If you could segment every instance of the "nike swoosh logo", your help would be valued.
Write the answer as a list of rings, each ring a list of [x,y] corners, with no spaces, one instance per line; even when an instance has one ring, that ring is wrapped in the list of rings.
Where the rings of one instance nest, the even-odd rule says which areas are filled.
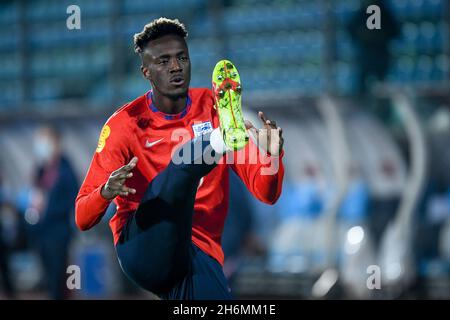
[[[197,189],[198,190],[202,185],[204,181],[204,177],[202,177],[199,182]]]
[[[148,148],[149,148],[153,146],[163,140],[165,138],[161,138],[161,139],[151,142],[148,140],[146,140],[145,147]]]

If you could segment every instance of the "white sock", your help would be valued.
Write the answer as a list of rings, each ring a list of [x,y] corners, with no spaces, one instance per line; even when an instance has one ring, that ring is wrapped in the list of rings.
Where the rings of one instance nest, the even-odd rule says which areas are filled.
[[[223,154],[230,150],[224,143],[221,131],[219,127],[217,127],[211,132],[210,137],[210,144],[216,153]]]

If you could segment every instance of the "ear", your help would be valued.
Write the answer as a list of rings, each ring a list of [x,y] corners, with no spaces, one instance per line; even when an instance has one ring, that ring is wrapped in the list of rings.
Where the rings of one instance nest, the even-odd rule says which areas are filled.
[[[141,66],[141,71],[144,77],[145,78],[151,81],[151,79],[150,72],[148,68],[143,66],[142,64]]]

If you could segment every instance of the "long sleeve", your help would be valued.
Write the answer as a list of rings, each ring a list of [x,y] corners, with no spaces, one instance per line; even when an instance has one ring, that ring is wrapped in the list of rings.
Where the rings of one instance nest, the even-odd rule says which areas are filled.
[[[80,189],[76,199],[75,210],[75,221],[79,229],[83,230],[87,230],[91,228],[99,222],[105,213],[110,203],[110,201],[102,197],[101,190],[104,185],[107,181],[111,173],[126,164],[130,158],[130,153],[127,141],[127,129],[126,124],[121,123],[120,120],[113,116],[106,123],[101,132],[96,151],[93,157],[85,179]]]
[[[280,155],[276,157],[269,156],[255,145],[251,138],[248,144],[244,149],[234,153],[235,160],[231,166],[233,170],[240,178],[244,183],[252,194],[259,200],[268,204],[274,204],[278,199],[281,193],[284,174],[284,167],[282,161],[284,154],[283,150]],[[241,160],[245,158],[245,162]]]

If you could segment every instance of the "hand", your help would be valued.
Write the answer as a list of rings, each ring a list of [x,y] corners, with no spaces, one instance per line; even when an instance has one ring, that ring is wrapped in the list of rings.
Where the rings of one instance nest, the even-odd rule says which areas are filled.
[[[283,147],[284,141],[282,134],[282,129],[276,126],[276,122],[271,120],[267,119],[263,112],[259,111],[258,115],[264,125],[264,129],[256,129],[250,121],[246,120],[245,123],[247,129],[256,139],[258,146],[263,148],[267,152],[271,155],[276,156],[280,154]]]
[[[129,163],[125,165],[113,172],[111,174],[101,191],[101,194],[105,199],[110,200],[114,199],[117,195],[123,196],[127,196],[131,193],[132,194],[136,194],[136,190],[132,188],[128,188],[128,187],[124,185],[125,181],[133,176],[132,171],[136,165],[138,158],[134,156]]]

